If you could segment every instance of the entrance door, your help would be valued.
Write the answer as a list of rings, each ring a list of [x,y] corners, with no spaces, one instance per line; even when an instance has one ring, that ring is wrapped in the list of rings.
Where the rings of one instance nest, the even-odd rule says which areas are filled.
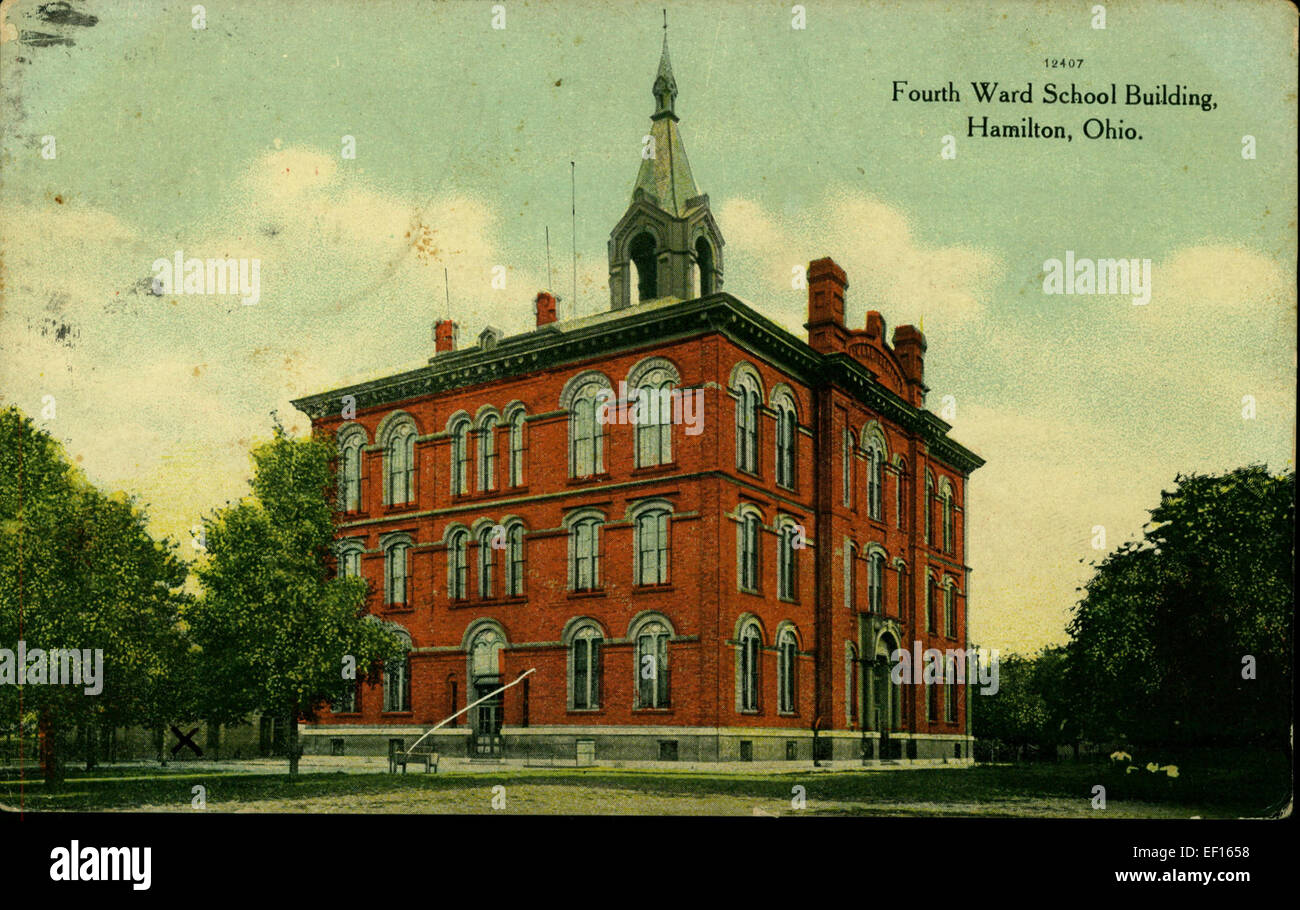
[[[474,751],[477,756],[500,756],[502,752],[502,738],[500,734],[503,717],[503,693],[498,693],[480,704],[474,710]],[[501,686],[498,681],[494,681],[476,684],[476,698],[482,698]]]

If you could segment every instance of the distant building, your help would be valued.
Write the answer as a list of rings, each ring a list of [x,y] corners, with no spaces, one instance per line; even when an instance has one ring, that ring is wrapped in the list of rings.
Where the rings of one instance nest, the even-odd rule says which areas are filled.
[[[967,633],[966,478],[983,460],[947,437],[948,425],[924,408],[924,335],[913,326],[897,326],[888,342],[883,316],[872,310],[858,331],[844,326],[845,273],[829,258],[809,264],[807,341],[797,338],[724,290],[723,236],[691,174],[674,107],[677,92],[666,43],[654,87],[653,156],[643,159],[628,209],[609,236],[610,312],[559,322],[551,293],[535,296],[536,329],[510,338],[487,328],[470,349],[456,349],[456,325],[437,323],[434,356],[422,368],[294,402],[339,443],[338,569],[370,581],[372,614],[399,626],[410,643],[409,659],[303,730],[308,753],[382,753],[395,738],[409,746],[424,730],[533,667],[534,674],[431,736],[447,755],[592,756],[597,760],[807,760],[817,746],[825,759],[970,758],[964,685],[895,685],[887,657],[897,648],[963,649]],[[343,420],[344,396],[355,396],[355,419]]]

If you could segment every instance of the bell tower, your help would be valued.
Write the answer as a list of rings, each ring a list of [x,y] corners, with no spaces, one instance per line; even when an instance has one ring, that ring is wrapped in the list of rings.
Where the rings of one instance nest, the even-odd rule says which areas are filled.
[[[649,132],[643,139],[642,158],[629,207],[611,233],[608,247],[611,308],[615,310],[661,298],[693,299],[717,292],[723,287],[722,235],[710,211],[708,196],[699,192],[690,169],[674,108],[678,92],[670,63],[666,27],[660,65],[651,91],[656,102]]]

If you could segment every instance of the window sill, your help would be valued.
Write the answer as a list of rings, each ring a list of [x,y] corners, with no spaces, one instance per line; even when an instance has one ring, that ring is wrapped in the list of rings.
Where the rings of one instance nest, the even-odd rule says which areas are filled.
[[[567,595],[568,599],[579,599],[595,597],[602,597],[606,595],[605,589],[601,589],[578,591],[570,591]]]
[[[741,715],[748,716],[759,716],[762,712],[758,709],[740,709],[737,713]]]
[[[632,476],[636,477],[641,476],[649,476],[674,473],[679,470],[677,463],[675,461],[666,463],[654,465],[648,465],[635,468],[632,472]]]
[[[779,711],[778,714],[779,717],[790,718],[796,718],[799,716],[797,712],[791,711]]]
[[[611,480],[611,475],[607,472],[589,475],[581,477],[570,477],[567,481],[567,486],[581,486],[590,485]]]
[[[415,606],[403,604],[389,604],[382,608],[384,613],[409,613],[414,612]]]
[[[573,715],[590,716],[601,716],[605,714],[605,709],[601,707],[591,708],[573,708],[571,707],[566,709],[566,713]]]
[[[639,595],[661,593],[669,593],[675,590],[674,586],[671,583],[661,584],[634,585],[631,591],[632,594]]]
[[[413,711],[407,710],[405,711],[390,711],[381,712],[381,717],[410,717],[413,715]]]
[[[633,714],[648,714],[669,715],[673,713],[672,707],[638,707],[633,709]]]
[[[739,593],[760,597],[763,596],[761,589],[753,589],[742,587],[738,589]]]

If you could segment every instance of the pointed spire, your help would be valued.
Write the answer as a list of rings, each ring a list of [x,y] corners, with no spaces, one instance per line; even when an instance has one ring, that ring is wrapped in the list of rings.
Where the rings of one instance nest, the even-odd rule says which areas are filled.
[[[665,11],[664,35],[662,52],[657,75],[652,90],[657,106],[654,116],[655,120],[665,115],[676,117],[673,108],[678,91],[672,71],[668,48],[666,10]]]

